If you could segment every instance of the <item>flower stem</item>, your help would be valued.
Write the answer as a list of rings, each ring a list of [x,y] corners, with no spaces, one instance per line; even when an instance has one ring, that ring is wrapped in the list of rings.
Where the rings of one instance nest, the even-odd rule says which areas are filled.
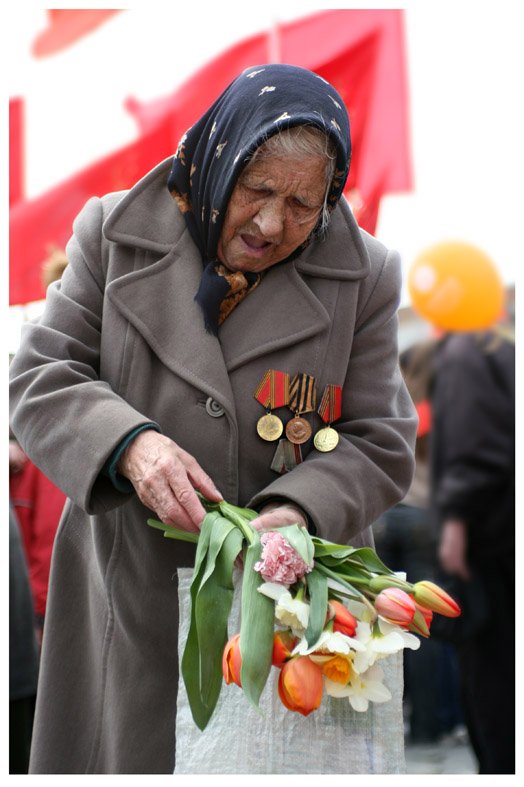
[[[221,501],[218,505],[221,514],[233,524],[239,528],[250,546],[253,543],[255,531],[250,525],[248,519],[240,514],[236,507],[229,504],[225,501]]]
[[[329,577],[330,577],[349,589],[355,594],[354,598],[360,601],[365,601],[364,595],[356,588],[335,572],[325,566],[317,560],[315,564],[315,568]]]

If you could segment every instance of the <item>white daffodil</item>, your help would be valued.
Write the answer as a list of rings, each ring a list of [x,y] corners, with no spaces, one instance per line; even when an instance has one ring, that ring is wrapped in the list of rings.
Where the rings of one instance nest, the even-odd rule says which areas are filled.
[[[307,628],[309,617],[309,605],[294,597],[288,592],[283,594],[278,601],[275,608],[275,616],[281,625],[290,627],[294,633],[302,632]]]
[[[364,646],[364,649],[359,651],[355,656],[353,665],[356,672],[362,674],[373,665],[378,658],[382,658],[402,650],[404,646],[404,641],[402,637],[398,632],[398,627],[393,627],[395,630],[383,635],[371,627],[369,623],[360,620],[357,625],[356,639]]]
[[[362,674],[358,674],[352,673],[348,684],[342,685],[333,681],[328,678],[325,679],[325,685],[326,693],[331,696],[340,698],[347,697],[354,710],[360,712],[364,712],[368,710],[369,702],[382,703],[391,699],[391,693],[382,683],[384,676],[383,670],[377,665],[372,666]]]
[[[403,648],[408,648],[412,650],[416,650],[420,648],[421,643],[419,638],[413,634],[385,620],[379,616],[378,620],[379,630],[385,637],[394,632],[398,634],[403,639]]]
[[[276,601],[280,599],[281,595],[285,593],[289,593],[288,589],[285,585],[273,582],[263,582],[257,589],[260,593]]]
[[[293,650],[292,655],[307,655],[313,652],[328,653],[335,653],[348,654],[352,651],[365,650],[365,646],[354,638],[348,637],[340,632],[336,632],[326,629],[321,634],[316,643],[312,646],[308,647],[307,639],[303,637]]]
[[[309,618],[309,605],[297,598],[293,598],[287,587],[278,583],[273,583],[267,582],[262,584],[256,589],[261,593],[276,601],[275,610],[275,616],[279,623],[284,626],[292,629],[293,633],[300,635],[304,632],[307,627]]]

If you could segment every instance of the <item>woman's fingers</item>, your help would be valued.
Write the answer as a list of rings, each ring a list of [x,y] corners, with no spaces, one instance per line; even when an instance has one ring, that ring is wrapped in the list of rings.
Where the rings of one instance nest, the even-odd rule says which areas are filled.
[[[192,532],[198,532],[200,528],[193,520],[177,500],[169,484],[158,480],[148,485],[140,484],[135,488],[140,499],[146,506],[155,512],[162,522]],[[202,521],[203,517],[198,521]]]
[[[187,473],[193,487],[202,493],[205,498],[213,502],[218,502],[223,500],[223,496],[216,487],[212,479],[207,475],[194,458],[189,454],[181,449],[179,449],[179,453],[187,471]]]

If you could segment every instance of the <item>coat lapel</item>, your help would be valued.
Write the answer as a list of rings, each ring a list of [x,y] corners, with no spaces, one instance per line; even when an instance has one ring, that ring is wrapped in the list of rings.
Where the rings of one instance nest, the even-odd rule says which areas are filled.
[[[111,282],[107,289],[107,296],[132,325],[138,330],[164,364],[173,372],[220,403],[234,419],[234,402],[226,367],[218,339],[204,331],[201,309],[194,301],[202,270],[201,259],[186,229],[171,251],[158,261]]]
[[[311,291],[298,273],[293,264],[285,264],[267,272],[259,285],[232,313],[220,328],[220,338],[227,370],[230,372],[245,364],[265,355],[298,343],[314,336],[327,328],[330,322],[329,315],[322,304]]]

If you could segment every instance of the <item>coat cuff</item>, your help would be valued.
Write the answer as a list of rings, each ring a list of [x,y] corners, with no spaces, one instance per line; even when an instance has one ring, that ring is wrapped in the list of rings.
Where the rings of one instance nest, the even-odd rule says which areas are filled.
[[[131,482],[117,471],[117,464],[125,449],[140,432],[150,429],[160,432],[160,428],[155,423],[151,422],[139,426],[126,435],[109,458],[102,469],[102,473],[109,478],[117,491],[127,494],[133,492],[134,488]]]

